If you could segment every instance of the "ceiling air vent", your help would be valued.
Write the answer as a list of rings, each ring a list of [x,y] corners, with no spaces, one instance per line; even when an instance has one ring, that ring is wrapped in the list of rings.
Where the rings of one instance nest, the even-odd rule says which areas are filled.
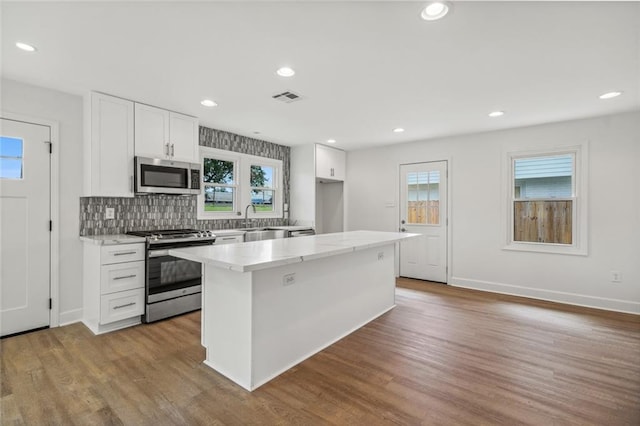
[[[295,93],[291,91],[284,91],[286,92],[279,93],[272,96],[272,98],[280,101],[286,103],[291,103],[303,99],[300,95]]]

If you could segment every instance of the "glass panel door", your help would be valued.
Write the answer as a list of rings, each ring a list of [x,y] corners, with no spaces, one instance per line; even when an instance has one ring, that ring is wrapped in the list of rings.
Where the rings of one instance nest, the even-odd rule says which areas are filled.
[[[440,198],[439,194],[440,176],[440,171],[422,171],[418,172],[408,172],[406,176],[407,224],[436,225],[440,224]]]

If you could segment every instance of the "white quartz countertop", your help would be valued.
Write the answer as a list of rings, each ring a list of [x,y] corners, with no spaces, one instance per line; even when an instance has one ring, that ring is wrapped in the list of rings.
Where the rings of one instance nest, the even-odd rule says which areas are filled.
[[[221,268],[241,272],[253,271],[326,257],[333,256],[396,242],[408,238],[420,236],[418,234],[372,231],[352,231],[340,233],[326,234],[294,238],[289,238],[259,241],[225,245],[214,245],[184,248],[170,249],[168,254],[190,260],[209,264]]]
[[[98,245],[111,245],[124,244],[139,243],[143,243],[147,240],[143,237],[123,234],[110,234],[108,235],[82,236],[81,235],[80,240],[87,243]]]

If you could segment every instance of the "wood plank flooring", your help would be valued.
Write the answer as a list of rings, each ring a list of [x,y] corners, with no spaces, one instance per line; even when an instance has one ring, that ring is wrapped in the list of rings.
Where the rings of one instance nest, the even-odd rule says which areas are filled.
[[[413,425],[640,425],[640,317],[479,292],[399,278],[396,308],[253,392],[247,392],[202,364],[205,350],[200,346],[200,314],[194,313],[149,325],[138,326],[96,337],[80,323],[1,340],[1,424],[46,425],[373,425],[390,424]]]

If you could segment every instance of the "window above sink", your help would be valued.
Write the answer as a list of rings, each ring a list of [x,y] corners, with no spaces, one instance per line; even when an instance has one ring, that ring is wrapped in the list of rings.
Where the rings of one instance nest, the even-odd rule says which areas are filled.
[[[283,218],[283,162],[279,160],[205,147],[200,146],[200,151],[202,170],[202,188],[201,193],[198,197],[198,219],[237,219],[242,217],[244,209],[252,203],[255,207],[255,213],[252,212],[250,218]]]

